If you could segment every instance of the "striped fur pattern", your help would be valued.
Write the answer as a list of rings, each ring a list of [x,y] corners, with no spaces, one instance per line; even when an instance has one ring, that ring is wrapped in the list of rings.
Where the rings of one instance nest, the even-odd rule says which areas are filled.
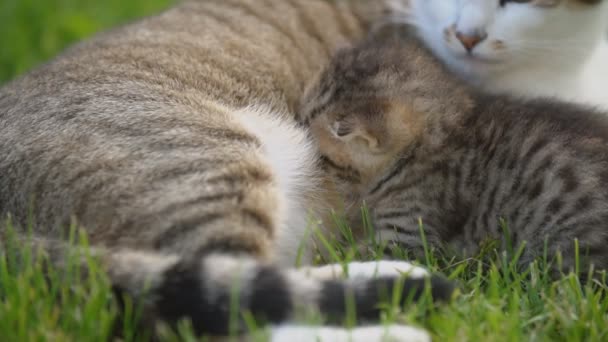
[[[424,255],[419,230],[419,218],[423,221],[426,237],[433,246],[475,256],[481,245],[490,241],[498,241],[503,249],[527,244],[520,261],[523,267],[544,254],[546,242],[549,257],[561,252],[565,271],[575,268],[575,238],[580,242],[581,269],[586,271],[591,264],[601,270],[608,268],[608,192],[605,185],[608,181],[608,122],[604,116],[590,108],[549,99],[525,100],[508,96],[484,94],[461,83],[413,37],[409,28],[387,27],[359,46],[339,52],[332,63],[310,88],[302,103],[301,120],[309,126],[325,161],[326,168],[332,172],[339,189],[350,197],[346,207],[354,209],[365,201],[380,239],[404,246],[417,256]],[[349,212],[353,225],[360,221],[356,209]],[[501,219],[507,223],[508,231],[502,230]]]
[[[123,306],[125,294],[142,304],[142,325],[153,326],[159,319],[173,326],[185,318],[189,318],[196,333],[221,337],[229,332],[244,331],[247,326],[242,316],[233,312],[233,303],[237,303],[239,312],[248,312],[256,318],[258,324],[272,324],[270,331],[272,340],[280,341],[289,336],[296,339],[328,341],[347,340],[351,336],[356,340],[382,341],[387,335],[395,341],[431,341],[425,331],[411,327],[396,325],[385,327],[372,325],[351,330],[331,326],[317,327],[294,324],[300,314],[322,313],[330,323],[341,324],[347,316],[347,300],[354,304],[360,322],[372,322],[378,319],[382,303],[394,303],[393,291],[397,285],[402,291],[401,302],[417,300],[430,289],[430,295],[439,300],[447,300],[454,291],[454,285],[442,277],[430,274],[426,269],[401,261],[355,262],[344,265],[336,264],[314,267],[308,266],[295,269],[281,268],[270,262],[261,262],[246,254],[209,252],[205,255],[182,255],[130,249],[94,247],[90,249],[67,248],[62,241],[25,238],[21,242],[36,251],[44,251],[54,265],[59,267],[69,258],[81,258],[82,271],[85,275],[91,258],[100,260],[106,267],[119,303]]]
[[[292,318],[295,307],[305,305],[339,319],[344,310],[344,293],[352,290],[363,318],[377,318],[376,299],[400,277],[399,271],[377,279],[368,271],[368,277],[345,281],[336,273],[319,280],[292,269],[301,246],[305,262],[310,260],[314,245],[305,239],[310,213],[321,216],[334,202],[317,167],[315,151],[306,131],[294,121],[296,105],[310,76],[330,59],[333,50],[361,38],[369,25],[385,14],[394,1],[256,0],[187,0],[161,14],[98,36],[73,47],[53,61],[0,89],[0,215],[11,215],[13,223],[24,228],[32,212],[34,243],[43,247],[58,264],[65,252],[66,227],[73,222],[85,229],[96,254],[100,257],[117,291],[140,298],[147,282],[151,291],[143,296],[149,321],[189,318],[199,333],[226,333],[229,283],[236,281],[243,287],[240,303],[261,319],[278,324]],[[449,284],[435,279],[438,299],[450,296]],[[420,277],[406,281],[405,290],[419,293],[422,281]],[[403,262],[397,269],[409,269],[411,265]]]

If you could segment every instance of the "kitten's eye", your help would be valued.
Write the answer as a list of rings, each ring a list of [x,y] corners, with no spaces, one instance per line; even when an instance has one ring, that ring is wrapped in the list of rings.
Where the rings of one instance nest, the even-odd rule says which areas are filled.
[[[332,126],[333,131],[336,136],[340,137],[344,137],[352,133],[352,128],[344,122],[338,121],[336,121]]]
[[[531,0],[500,0],[500,6],[503,7],[508,3],[527,3],[533,1]]]

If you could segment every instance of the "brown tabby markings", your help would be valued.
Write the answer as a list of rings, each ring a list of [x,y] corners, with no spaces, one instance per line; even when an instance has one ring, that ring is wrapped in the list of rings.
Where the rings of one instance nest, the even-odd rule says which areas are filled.
[[[248,241],[260,240],[255,253],[267,254],[263,240],[275,230],[273,174],[257,151],[262,147],[259,140],[234,120],[232,110],[254,104],[267,104],[288,119],[310,74],[328,60],[332,50],[361,36],[366,22],[381,14],[382,6],[358,2],[233,0],[229,1],[188,1],[160,15],[105,34],[76,46],[58,59],[3,88],[0,106],[2,118],[0,149],[6,153],[0,162],[2,170],[0,212],[12,214],[17,223],[23,223],[33,196],[37,224],[52,230],[51,235],[60,234],[53,228],[69,223],[72,215],[90,232],[93,242],[156,248],[164,239],[158,239],[179,219],[181,228],[201,230],[200,245],[208,241],[203,226],[240,226],[244,222],[258,226],[263,233]],[[182,246],[167,242],[163,248],[182,250]],[[227,240],[233,234],[225,231]]]
[[[336,176],[335,183],[351,200],[346,208],[358,208],[364,200],[372,213],[372,219],[381,239],[401,244],[415,253],[422,253],[422,241],[419,235],[418,218],[422,218],[427,238],[436,247],[451,247],[470,255],[477,252],[480,244],[489,239],[502,240],[503,247],[508,247],[498,220],[506,219],[514,248],[526,242],[527,247],[520,261],[524,265],[542,254],[547,240],[550,255],[562,252],[566,269],[574,269],[574,238],[579,240],[583,260],[582,271],[592,263],[599,270],[608,268],[608,192],[604,186],[608,180],[608,123],[602,115],[589,108],[551,100],[526,101],[511,97],[486,95],[465,86],[453,76],[406,30],[391,27],[374,35],[361,46],[339,52],[331,64],[310,88],[302,102],[301,119],[309,124],[319,148],[328,164],[360,174],[366,180],[361,182]],[[347,213],[355,226],[360,222],[358,210]],[[347,133],[336,130],[345,123],[349,125]],[[387,110],[376,110],[375,103],[379,104]],[[396,143],[400,148],[386,148]],[[375,169],[369,162],[379,163]]]
[[[290,319],[301,298],[315,298],[303,304],[337,317],[343,316],[345,292],[362,299],[363,311],[371,319],[377,318],[378,293],[369,289],[390,287],[396,278],[358,280],[349,283],[325,279],[314,281],[275,265],[292,266],[305,233],[308,209],[322,208],[330,198],[323,200],[313,152],[304,130],[295,126],[294,109],[311,74],[328,60],[334,48],[356,41],[387,9],[383,1],[265,0],[194,0],[185,2],[161,14],[104,34],[75,46],[48,64],[0,89],[0,216],[12,215],[14,224],[25,226],[29,209],[33,209],[34,245],[42,247],[59,264],[65,252],[65,228],[73,219],[86,229],[95,254],[101,258],[117,291],[139,296],[151,281],[145,314],[174,323],[183,317],[190,318],[197,333],[226,334],[228,327],[228,281],[237,281],[243,287],[240,302],[258,318],[277,323]],[[420,295],[424,278],[406,282],[405,290]]]

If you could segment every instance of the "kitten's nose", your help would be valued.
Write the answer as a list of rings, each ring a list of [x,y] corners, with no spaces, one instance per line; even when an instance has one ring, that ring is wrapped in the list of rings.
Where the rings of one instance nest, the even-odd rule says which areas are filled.
[[[465,34],[457,30],[456,35],[458,39],[468,52],[471,52],[475,46],[476,46],[480,43],[487,38],[487,34],[483,33]]]

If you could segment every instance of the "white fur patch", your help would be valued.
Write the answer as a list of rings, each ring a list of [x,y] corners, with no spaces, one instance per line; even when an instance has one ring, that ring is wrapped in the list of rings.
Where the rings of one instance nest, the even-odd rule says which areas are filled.
[[[221,296],[214,291],[223,292],[227,289],[234,290],[241,294],[247,294],[252,280],[256,274],[258,264],[254,259],[245,257],[236,257],[228,255],[215,254],[205,257],[201,266],[201,275],[204,276],[206,282],[214,285],[205,287],[209,298],[218,298]]]
[[[281,222],[277,242],[277,261],[284,266],[294,266],[298,251],[305,237],[308,225],[311,197],[319,187],[318,177],[316,167],[316,151],[305,130],[296,126],[289,113],[277,113],[264,106],[252,106],[237,111],[236,116],[242,125],[262,142],[263,148],[262,152],[276,178],[281,197],[279,201],[283,208],[277,208],[280,214]]]
[[[411,0],[411,17],[407,19],[416,25],[422,39],[449,67],[468,81],[486,91],[500,93],[508,93],[526,97],[535,96],[556,96],[564,100],[603,105],[608,102],[605,91],[608,81],[605,72],[605,59],[600,63],[593,63],[593,53],[606,37],[608,29],[608,2],[604,1],[597,4],[572,6],[570,1],[562,1],[555,7],[536,6],[534,2],[510,2],[500,5],[498,0]],[[456,32],[465,35],[482,34],[485,38],[469,53],[456,36]],[[604,95],[589,95],[600,88]],[[591,67],[587,75],[599,75],[589,78],[582,74]]]
[[[408,262],[400,261],[392,261],[384,261],[372,262],[353,262],[348,264],[348,277],[351,278],[396,277],[405,276],[415,278],[420,278],[429,276],[429,272],[425,269],[414,265]]]
[[[597,106],[604,111],[608,111],[608,40],[600,45],[585,68],[581,81],[582,87],[582,100],[586,102]]]
[[[238,257],[229,255],[217,254],[207,256],[203,260],[203,269],[205,273],[205,277],[210,280],[220,283],[225,286],[229,286],[237,279],[245,277],[247,275],[254,276],[258,264],[254,259],[247,257]]]
[[[270,341],[275,342],[345,342],[415,342],[430,342],[431,339],[428,333],[423,330],[412,327],[400,325],[358,327],[351,330],[334,327],[313,327],[290,325],[284,325],[282,326],[272,327],[270,331]]]

